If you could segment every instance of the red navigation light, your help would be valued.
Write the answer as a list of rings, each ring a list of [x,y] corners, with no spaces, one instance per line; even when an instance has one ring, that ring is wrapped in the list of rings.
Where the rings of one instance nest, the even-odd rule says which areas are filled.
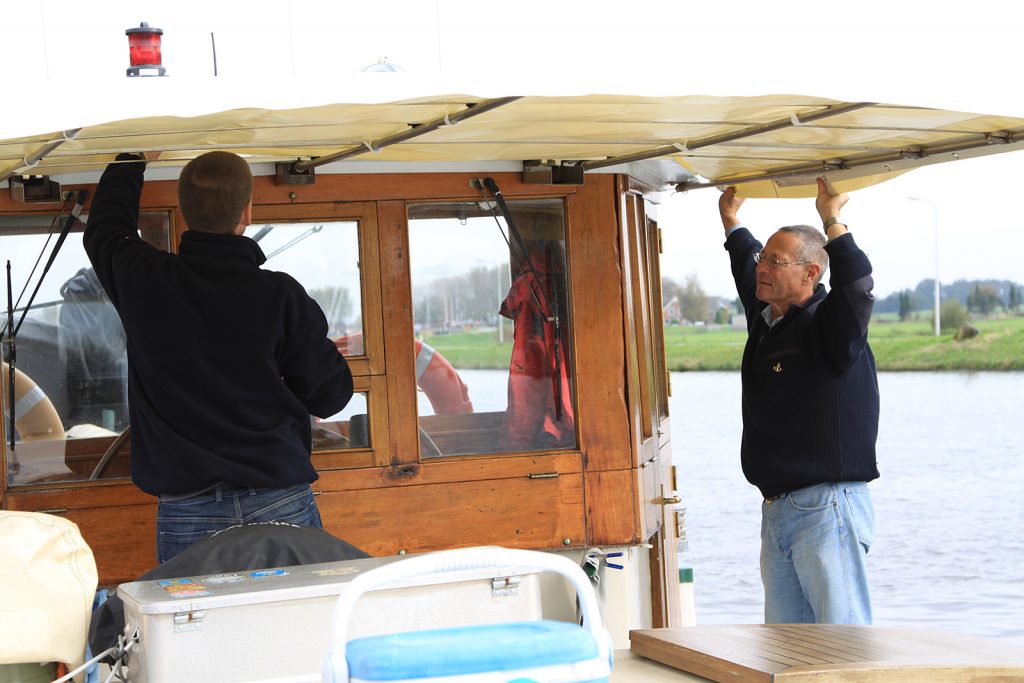
[[[147,22],[142,22],[138,28],[130,28],[125,31],[129,41],[130,61],[131,66],[127,70],[127,76],[166,76],[166,71],[162,65],[161,48],[161,38],[163,31],[158,28],[150,28]]]

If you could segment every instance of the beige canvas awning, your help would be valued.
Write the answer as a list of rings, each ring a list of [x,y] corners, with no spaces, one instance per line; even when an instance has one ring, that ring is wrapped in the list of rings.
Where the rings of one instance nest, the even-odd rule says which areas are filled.
[[[119,111],[147,114],[118,120],[100,118],[97,112],[80,112],[85,125],[77,126],[74,107],[63,116],[69,127],[0,139],[0,180],[19,174],[47,175],[70,183],[86,181],[123,151],[159,151],[156,167],[176,178],[176,169],[204,150],[230,150],[247,157],[258,172],[273,173],[273,163],[328,159],[316,172],[427,172],[481,167],[519,169],[525,161],[582,166],[588,172],[627,171],[657,185],[684,189],[736,183],[746,196],[813,196],[815,177],[825,175],[839,191],[848,191],[880,182],[915,167],[1024,148],[1024,119],[892,104],[849,102],[798,95],[735,97],[641,95],[497,96],[449,94],[383,101],[386,96],[294,108],[237,108],[190,116],[148,115],[161,105],[149,99],[143,107],[122,106]],[[19,129],[32,125],[22,120]]]

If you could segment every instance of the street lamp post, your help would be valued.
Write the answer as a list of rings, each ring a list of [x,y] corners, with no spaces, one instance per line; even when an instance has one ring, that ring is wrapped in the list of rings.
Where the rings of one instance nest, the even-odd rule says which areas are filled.
[[[940,336],[940,295],[939,272],[939,232],[938,209],[936,204],[930,200],[918,197],[908,197],[908,200],[926,203],[931,207],[933,216],[935,269],[934,284],[934,333],[936,337]]]

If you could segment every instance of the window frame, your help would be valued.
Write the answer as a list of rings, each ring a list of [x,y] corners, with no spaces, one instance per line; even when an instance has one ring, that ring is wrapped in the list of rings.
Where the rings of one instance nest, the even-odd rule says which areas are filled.
[[[72,487],[99,482],[121,482],[130,481],[130,472],[128,463],[130,447],[127,442],[105,466],[104,473],[117,463],[127,472],[119,476],[107,476],[93,480],[87,475],[74,478],[35,481],[21,483],[8,481],[9,443],[8,420],[4,419],[0,425],[0,436],[3,440],[0,450],[0,464],[4,473],[0,480],[0,493],[59,487]],[[176,228],[177,210],[157,205],[140,208],[139,236],[156,249],[169,252],[177,234]],[[90,469],[90,474],[118,437],[114,435],[62,439],[65,462],[96,462]],[[23,235],[37,235],[47,239],[41,256],[47,257],[53,250],[52,238],[60,233],[58,224],[46,231],[14,227],[7,229],[0,228],[0,237]],[[48,208],[44,211],[0,213],[0,222],[7,219],[30,221],[34,219],[49,224],[60,210],[58,206]],[[72,225],[67,237],[84,235],[89,212],[85,211]],[[35,287],[39,277],[38,269],[33,276],[27,294]],[[0,407],[7,408],[6,392],[0,399]],[[91,266],[87,257],[83,267]],[[157,225],[161,216],[163,225]],[[127,416],[128,403],[124,407]],[[2,314],[6,317],[6,306]],[[15,368],[21,368],[16,361]],[[128,384],[125,376],[125,390]],[[15,443],[31,443],[19,441]]]
[[[563,355],[572,372],[568,376],[571,392],[571,402],[573,413],[573,444],[569,446],[551,449],[517,450],[432,456],[423,454],[417,437],[417,450],[419,463],[450,461],[461,459],[524,457],[582,452],[579,412],[580,399],[578,394],[575,346],[575,321],[570,239],[570,194],[531,194],[527,195],[509,195],[505,197],[513,211],[517,202],[559,201],[561,210],[561,228],[564,262],[563,285],[565,289],[564,298],[565,310],[559,317],[569,320],[567,331],[563,332],[564,342]],[[412,262],[416,259],[409,246],[410,226],[409,214],[412,206],[440,204],[475,203],[481,201],[481,196],[467,198],[456,198],[409,199],[404,201],[405,213],[404,231],[406,248],[409,255],[407,270],[410,312],[412,308],[412,291],[413,285]],[[421,417],[436,418],[436,414],[421,416],[414,400],[413,409],[418,427]],[[511,329],[509,334],[514,336],[514,328],[511,320],[505,319],[499,314],[499,324],[508,325]],[[511,276],[515,265],[510,246],[508,269]],[[501,229],[509,240],[507,223],[502,220]],[[410,314],[410,327],[414,323]],[[494,210],[500,217],[500,211]],[[441,416],[443,422],[446,416]]]

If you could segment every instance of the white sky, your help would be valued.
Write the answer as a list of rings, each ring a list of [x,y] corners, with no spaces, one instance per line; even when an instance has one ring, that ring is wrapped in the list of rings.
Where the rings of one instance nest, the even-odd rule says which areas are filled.
[[[208,80],[212,74],[211,33],[215,34],[221,82],[248,78],[254,96],[275,79],[315,79],[319,88],[344,90],[347,79],[383,56],[417,77],[459,78],[464,84],[533,83],[551,88],[615,91],[615,84],[642,84],[649,90],[685,94],[761,95],[781,92],[1024,116],[1024,90],[1019,77],[1024,30],[1024,2],[990,0],[956,3],[867,0],[851,3],[733,1],[729,2],[534,0],[487,4],[474,0],[410,0],[355,3],[330,0],[230,1],[165,0],[82,3],[78,0],[39,0],[4,3],[0,40],[9,58],[5,72],[4,118],[34,115],[30,103],[17,103],[17,81],[44,81],[68,92],[68,107],[90,95],[90,82],[123,78],[128,52],[124,30],[145,21],[164,30],[163,63],[175,80]],[[1013,201],[1024,189],[1024,154],[1019,152],[917,170],[895,180],[853,194],[844,215],[873,261],[878,295],[915,285],[935,272],[931,207],[906,197],[921,196],[937,205],[940,229],[940,281],[988,277],[1024,281],[1024,214]],[[708,294],[732,295],[714,189],[673,196],[659,211],[665,239],[662,273],[677,280],[695,272]],[[763,240],[780,224],[817,223],[812,200],[749,200],[740,215]]]

